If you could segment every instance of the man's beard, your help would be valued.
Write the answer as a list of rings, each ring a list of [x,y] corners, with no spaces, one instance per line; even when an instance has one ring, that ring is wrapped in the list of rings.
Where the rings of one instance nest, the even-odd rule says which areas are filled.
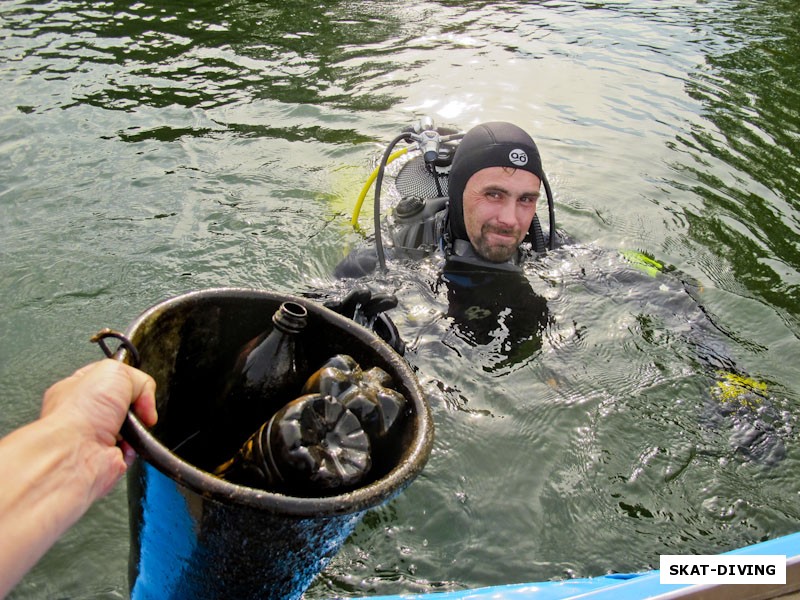
[[[519,244],[521,240],[520,232],[515,228],[507,228],[497,227],[493,225],[484,224],[481,229],[481,235],[474,245],[478,254],[488,261],[498,263],[505,262],[514,256],[518,249]],[[507,235],[513,235],[513,242],[510,237],[508,244],[490,244],[487,240],[487,234],[496,233]]]

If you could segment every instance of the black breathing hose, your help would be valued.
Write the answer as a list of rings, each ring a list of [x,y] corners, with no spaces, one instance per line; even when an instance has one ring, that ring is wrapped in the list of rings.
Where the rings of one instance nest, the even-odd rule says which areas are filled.
[[[556,227],[554,207],[554,201],[549,183],[544,173],[542,179],[546,194],[548,203],[549,227],[549,236],[548,249],[553,251],[556,247]]]
[[[374,230],[376,250],[380,267],[382,271],[386,272],[386,265],[384,249],[382,244],[381,227],[380,197],[383,178],[388,159],[394,147],[401,141],[411,139],[411,133],[405,132],[393,139],[387,147],[381,160],[375,184],[375,191],[373,213],[374,211]]]

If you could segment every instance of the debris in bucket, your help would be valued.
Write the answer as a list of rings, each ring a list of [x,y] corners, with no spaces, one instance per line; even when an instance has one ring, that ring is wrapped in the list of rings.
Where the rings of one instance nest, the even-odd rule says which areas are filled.
[[[382,450],[401,421],[406,404],[405,396],[390,387],[392,377],[381,368],[376,367],[363,371],[354,359],[348,355],[340,354],[330,359],[307,380],[302,392],[328,394],[335,397],[357,416],[376,451]]]
[[[235,456],[216,470],[215,475],[235,483],[265,489],[289,489],[327,490],[352,486],[362,480],[371,468],[371,450],[369,440],[357,417],[338,400],[330,395],[306,394],[294,400],[281,409],[253,435],[245,443]]]
[[[215,419],[222,419],[216,431],[225,432],[216,442],[225,455],[231,455],[253,431],[255,425],[265,422],[290,400],[295,398],[308,372],[304,351],[299,339],[307,324],[307,308],[295,302],[283,302],[271,318],[275,328],[264,332],[243,346],[213,413]]]
[[[389,449],[405,413],[407,402],[402,394],[391,388],[391,376],[379,367],[363,370],[351,356],[340,354],[329,359],[307,380],[300,397],[280,409],[249,438],[232,459],[218,467],[214,472],[217,476],[238,484],[270,490],[310,493],[351,488],[364,480],[374,465],[382,463],[383,456]]]

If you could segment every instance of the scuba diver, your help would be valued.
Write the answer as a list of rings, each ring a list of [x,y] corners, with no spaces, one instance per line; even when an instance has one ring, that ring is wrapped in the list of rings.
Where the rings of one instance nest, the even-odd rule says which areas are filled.
[[[378,270],[387,271],[386,254],[397,260],[416,260],[435,255],[445,259],[433,291],[445,286],[448,301],[447,314],[457,335],[473,346],[499,342],[509,362],[521,362],[540,350],[542,335],[552,321],[545,299],[534,292],[523,268],[526,262],[571,242],[555,227],[553,197],[535,141],[522,128],[507,122],[481,123],[465,133],[435,128],[432,121],[425,117],[396,137],[385,150],[381,162],[362,191],[351,222],[357,227],[358,210],[371,183],[375,181],[374,245],[356,249],[335,267],[334,276],[352,283]],[[769,399],[765,385],[741,373],[727,353],[723,339],[732,337],[704,308],[698,296],[696,283],[685,277],[663,278],[672,269],[638,251],[621,252],[623,259],[633,268],[615,277],[622,285],[642,289],[655,284],[676,317],[685,316],[688,329],[684,338],[701,368],[712,380],[709,409],[702,417],[706,423],[719,425],[726,420],[732,429],[730,439],[734,451],[752,461],[774,465],[786,453],[782,438],[786,423]],[[387,312],[399,303],[393,294],[375,293],[359,283],[341,299],[329,300],[324,304],[370,328],[402,354],[406,346]],[[381,186],[386,166],[406,151],[392,152],[401,140],[416,145],[419,154],[407,161],[395,175],[394,186],[400,198],[384,222],[380,213]],[[544,232],[536,209],[544,188],[548,211],[548,232]],[[383,226],[389,235],[384,249]],[[655,297],[644,290],[641,297]]]
[[[454,320],[458,333],[476,344],[486,344],[493,336],[500,318],[508,338],[506,346],[514,348],[525,342],[540,340],[527,348],[530,353],[541,346],[540,337],[549,319],[545,300],[533,291],[521,268],[525,260],[556,246],[552,195],[535,141],[523,130],[512,123],[494,122],[480,124],[465,134],[450,134],[434,129],[431,120],[422,120],[414,131],[406,132],[408,139],[422,142],[420,155],[407,162],[396,176],[395,184],[401,198],[394,208],[388,225],[390,250],[395,258],[416,260],[441,250],[446,260],[438,284],[446,286],[448,298],[448,316]],[[334,274],[339,279],[357,279],[372,273],[379,266],[385,271],[385,256],[378,222],[375,247],[357,249],[336,266]],[[383,310],[378,318],[379,334],[397,349],[402,345],[395,327]],[[547,243],[536,211],[543,186],[546,192],[550,216],[549,239]],[[363,287],[358,287],[343,301],[349,313],[355,300],[360,306],[375,307],[374,301]],[[385,308],[392,302],[383,294],[377,298]],[[376,185],[376,202],[379,206],[380,185]]]
[[[552,196],[535,142],[524,130],[510,123],[492,122],[478,125],[464,135],[456,148],[445,142],[438,149],[407,162],[398,174],[395,184],[402,197],[393,212],[393,221],[390,225],[391,240],[396,254],[401,257],[419,258],[439,249],[443,251],[448,263],[461,263],[483,268],[520,271],[522,262],[533,252],[539,253],[555,248],[556,233],[554,225]],[[376,230],[376,248],[354,251],[335,268],[335,275],[340,278],[357,278],[371,273],[379,264],[386,269],[380,233]],[[536,210],[542,185],[546,192],[551,216],[549,242],[547,246]]]

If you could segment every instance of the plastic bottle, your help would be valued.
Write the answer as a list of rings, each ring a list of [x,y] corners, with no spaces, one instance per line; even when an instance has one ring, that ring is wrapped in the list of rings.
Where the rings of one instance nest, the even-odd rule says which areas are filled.
[[[391,375],[377,366],[364,371],[350,355],[340,354],[329,359],[320,369],[310,376],[303,388],[303,393],[317,393],[334,397],[355,414],[370,439],[373,450],[373,462],[380,462],[381,456],[387,448],[396,442],[395,435],[404,417],[407,401],[402,394],[391,388]]]
[[[294,400],[281,409],[246,441],[235,456],[214,471],[217,476],[237,484],[274,491],[316,495],[322,492],[338,491],[354,486],[369,473],[371,465],[371,452],[369,439],[356,416],[334,397],[318,394],[307,394]]]
[[[217,432],[215,453],[222,457],[231,456],[256,428],[268,421],[278,410],[300,395],[300,391],[308,372],[304,350],[300,338],[307,325],[307,309],[294,301],[283,302],[272,318],[274,327],[248,342],[241,350],[227,384],[212,413],[213,427]]]

